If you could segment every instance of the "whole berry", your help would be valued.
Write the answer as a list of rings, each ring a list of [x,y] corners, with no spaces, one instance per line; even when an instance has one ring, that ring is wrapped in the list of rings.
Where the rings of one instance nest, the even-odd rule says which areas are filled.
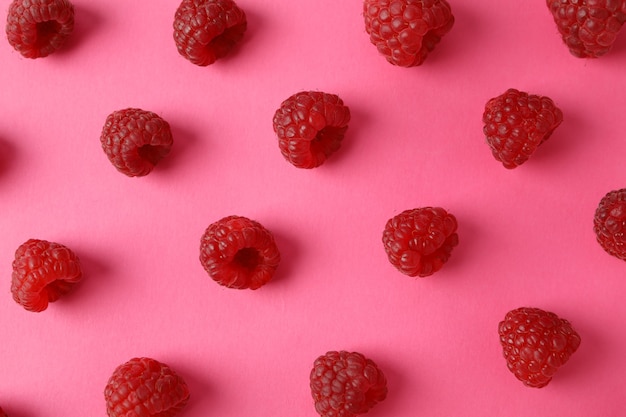
[[[409,276],[427,277],[440,270],[448,260],[454,247],[458,245],[457,222],[455,217],[442,208],[438,207],[424,207],[404,211],[387,221],[383,234],[382,241],[390,263],[401,272]]]
[[[9,6],[6,29],[7,38],[11,46],[26,58],[35,58],[46,57],[61,48],[74,29],[74,6],[67,0],[14,0]]]
[[[165,364],[150,358],[143,357],[132,359],[116,368],[107,383],[104,392],[108,417],[172,417],[178,414],[186,405],[190,397],[189,389],[184,380]]]
[[[387,394],[387,385],[385,376],[374,362],[358,352],[331,351],[316,359],[310,374],[310,387],[316,410],[322,417],[354,417],[367,412],[378,403],[384,400]]]
[[[285,159],[298,168],[308,169],[317,167],[340,148],[350,121],[350,110],[337,95],[312,91],[304,91],[295,94],[283,101],[273,118],[273,129],[277,136],[280,150]]]
[[[28,311],[39,312],[44,311],[50,303],[55,301],[70,291],[83,278],[79,260],[73,251],[61,244],[37,239],[30,239],[17,248],[12,265],[12,275],[11,292],[14,300]]]
[[[449,3],[445,0],[364,0],[363,9],[366,31],[369,35],[371,43],[375,45],[380,53],[392,64],[403,67],[410,67],[422,65],[428,55],[440,41],[442,37],[450,31],[454,23],[454,18]]]
[[[602,198],[595,212],[594,219],[594,230],[598,242],[603,249],[611,255],[626,261],[626,188],[609,192]]]
[[[210,225],[202,235],[200,249],[200,260],[202,265],[211,278],[219,284],[229,288],[238,289],[257,289],[269,282],[272,278],[280,262],[280,254],[272,233],[257,222],[241,216],[228,216]]]
[[[560,34],[570,53],[577,57],[584,58],[596,58],[606,54],[611,49],[622,26],[626,20],[626,3],[621,0],[546,0],[546,4],[551,12]]]
[[[174,39],[179,53],[195,65],[206,66],[227,55],[236,44],[242,39],[247,28],[247,19],[243,10],[238,7],[233,0],[183,0],[176,11],[174,22]]]
[[[135,108],[126,108],[112,113],[107,117],[100,138],[102,147],[109,160],[118,171],[130,177],[146,176],[165,157],[169,154],[173,144],[173,139],[169,124],[155,113]]]
[[[504,93],[491,99],[486,103],[483,115],[483,132],[494,157],[508,169],[513,169],[527,161],[540,145],[546,141],[563,120],[563,113],[549,97],[533,95],[513,89],[509,89]]]
[[[508,312],[503,320],[499,324],[498,329],[500,341],[508,368],[526,386],[538,388],[546,386],[559,368],[567,362],[580,345],[581,339],[578,334],[567,320],[559,318],[556,314],[536,308],[523,307]]]

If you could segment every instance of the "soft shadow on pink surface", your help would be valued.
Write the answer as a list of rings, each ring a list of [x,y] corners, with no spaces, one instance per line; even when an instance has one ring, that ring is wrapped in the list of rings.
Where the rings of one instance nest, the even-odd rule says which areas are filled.
[[[343,101],[345,105],[350,109],[350,120],[344,138],[341,143],[341,147],[333,154],[329,156],[322,166],[316,169],[322,169],[326,166],[338,167],[348,162],[343,160],[348,158],[359,150],[354,147],[362,149],[366,148],[362,143],[365,136],[361,134],[368,128],[368,115],[355,103],[350,103],[342,95],[340,91],[325,91],[326,93],[338,95]]]
[[[99,12],[92,8],[90,3],[86,2],[78,4],[74,1],[75,22],[74,29],[64,45],[52,55],[55,56],[62,57],[76,53],[81,48],[88,42],[93,33],[101,27],[104,19],[99,13]]]
[[[82,280],[76,284],[70,292],[57,300],[54,304],[70,306],[76,306],[76,308],[84,308],[85,305],[92,305],[93,301],[91,297],[101,298],[100,295],[106,292],[113,284],[110,279],[113,275],[110,266],[104,262],[102,256],[96,256],[91,252],[86,251],[81,248],[71,248],[79,258],[82,272]]]
[[[463,213],[458,213],[452,208],[445,208],[456,217],[458,225],[457,233],[459,237],[459,244],[453,249],[449,259],[439,272],[438,270],[437,276],[441,276],[450,278],[458,276],[460,278],[464,276],[463,272],[474,259],[481,259],[478,257],[474,256],[473,252],[479,252],[481,247],[477,242],[481,241],[480,230],[477,222],[474,222]]]
[[[289,280],[293,274],[292,272],[298,270],[298,259],[299,249],[297,244],[288,232],[273,227],[271,231],[273,235],[281,256],[281,261],[271,282],[267,284],[269,286],[284,285],[284,282]]]
[[[193,365],[190,363],[184,363],[176,361],[170,361],[165,358],[162,360],[175,371],[179,376],[183,378],[188,387],[190,395],[188,403],[184,410],[181,414],[191,413],[195,410],[209,410],[213,408],[217,398],[219,398],[211,383],[199,372],[197,364]]]
[[[404,376],[396,364],[382,357],[372,357],[372,359],[383,373],[387,381],[388,394],[384,401],[379,403],[367,413],[368,416],[375,417],[393,416],[405,409],[406,395],[410,395],[411,390],[408,389]]]
[[[0,184],[2,181],[3,177],[7,176],[15,164],[18,157],[18,151],[16,146],[11,142],[1,137],[0,138]]]
[[[29,409],[33,399],[26,399],[23,401],[11,401],[1,404],[2,410],[10,417],[39,417],[32,413]]]
[[[160,172],[165,175],[168,175],[169,171],[174,170],[184,164],[183,161],[187,156],[197,152],[198,136],[195,131],[182,121],[177,119],[169,120],[167,116],[163,116],[170,126],[173,139],[173,145],[169,154],[158,163],[154,170],[155,173]]]

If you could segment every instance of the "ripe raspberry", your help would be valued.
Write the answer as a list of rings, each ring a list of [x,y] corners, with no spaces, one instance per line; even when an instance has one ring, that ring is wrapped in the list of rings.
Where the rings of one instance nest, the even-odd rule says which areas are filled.
[[[247,28],[247,21],[245,13],[231,0],[183,0],[176,11],[174,23],[174,39],[178,50],[180,54],[194,64],[200,66],[206,66],[227,55],[234,46],[242,39]]]
[[[364,0],[363,9],[366,31],[370,36],[370,41],[391,64],[404,67],[420,66],[444,35],[450,31],[454,23],[454,19],[450,6],[446,0]]]
[[[386,224],[382,240],[390,263],[401,272],[409,276],[426,277],[440,270],[450,257],[452,249],[458,244],[457,225],[456,217],[439,207],[424,207],[405,211],[390,219]]]
[[[294,94],[284,101],[275,113],[273,120],[273,128],[279,139],[279,147],[283,156],[296,167],[308,169],[320,166],[328,157],[339,149],[345,135],[350,119],[350,110],[337,95],[320,92],[306,91]]]
[[[153,359],[145,358],[134,358],[116,368],[109,380],[104,391],[108,417],[172,417],[179,413],[186,405],[190,396],[188,388],[184,380],[165,364]]]
[[[72,32],[74,27],[74,7],[68,0],[14,0],[9,7],[6,28],[7,37],[11,46],[26,58],[33,58],[46,57],[60,48]]]
[[[505,93],[488,101],[483,114],[484,132],[487,142],[491,149],[493,156],[508,169],[513,169],[527,161],[531,155],[541,144],[547,140],[563,120],[563,114],[550,98],[521,92],[515,89],[508,89]]]
[[[615,41],[617,35],[626,20],[626,2],[619,0],[545,0],[564,42],[574,56],[582,58],[596,58],[608,53]]]
[[[169,153],[173,144],[173,140],[169,124],[155,113],[133,108],[128,108],[111,113],[107,118],[100,139],[102,147],[108,158],[118,171],[130,177],[144,176],[151,172],[155,165]]]
[[[30,239],[16,249],[15,258],[12,264],[13,269],[12,276],[11,292],[14,300],[28,311],[39,312],[45,310],[50,302],[54,302],[67,293],[81,280],[82,274],[78,257],[68,248],[60,244],[36,239]]]
[[[323,417],[353,417],[367,412],[378,403],[384,400],[387,394],[386,377],[373,361],[356,352],[336,351],[331,351],[317,358],[310,374],[310,387],[316,410]]]
[[[240,216],[228,216],[210,225],[202,235],[200,250],[200,261],[207,272],[218,284],[235,289],[257,289],[264,285],[271,280],[280,262],[280,254],[271,233],[256,221]]]
[[[596,234],[597,241],[606,252],[613,256],[626,261],[626,189],[622,189],[607,193],[600,202],[596,210],[594,218],[594,230]]]
[[[538,388],[546,386],[551,380],[558,368],[566,363],[579,346],[581,341],[580,337],[567,320],[559,318],[556,314],[536,308],[521,307],[507,313],[504,320],[499,323],[498,329],[504,357],[506,358],[508,368],[515,376],[527,386]]]
[[[7,417],[7,415],[2,409],[1,407],[0,409],[0,417]]]

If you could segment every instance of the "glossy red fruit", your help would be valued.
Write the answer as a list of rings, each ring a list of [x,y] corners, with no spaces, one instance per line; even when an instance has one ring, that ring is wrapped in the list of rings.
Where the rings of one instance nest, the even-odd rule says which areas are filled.
[[[578,348],[581,342],[581,338],[568,321],[560,318],[554,313],[535,308],[522,307],[508,312],[503,321],[499,322],[498,330],[500,341],[507,364],[508,369],[521,381],[527,386],[537,388],[545,387],[552,379],[557,370],[566,363]]]
[[[79,260],[73,251],[61,244],[37,239],[30,239],[16,249],[15,258],[12,264],[13,269],[12,276],[11,292],[14,300],[28,311],[39,312],[44,311],[50,303],[55,301],[72,290],[82,277],[82,273]]]
[[[609,192],[602,198],[595,212],[594,219],[594,230],[598,242],[603,249],[611,255],[626,261],[626,188]]]
[[[354,417],[367,412],[377,404],[385,399],[387,395],[387,385],[385,375],[372,360],[357,352],[337,351],[330,351],[316,359],[310,374],[310,387],[316,410],[321,417]]]

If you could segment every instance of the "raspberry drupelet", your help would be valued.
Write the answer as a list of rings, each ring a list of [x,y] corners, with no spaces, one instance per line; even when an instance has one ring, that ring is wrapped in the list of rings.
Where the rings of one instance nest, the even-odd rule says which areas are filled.
[[[310,374],[310,387],[316,411],[322,417],[354,417],[367,412],[377,404],[385,399],[387,395],[387,385],[385,375],[372,360],[357,352],[337,351],[330,351],[316,359]]]
[[[69,293],[82,278],[82,273],[79,259],[73,251],[61,244],[37,239],[30,239],[16,249],[15,258],[12,264],[13,269],[12,276],[11,292],[14,300],[28,311],[39,312],[46,310],[49,303],[56,301],[65,294]]]
[[[241,41],[247,28],[247,19],[243,10],[232,0],[182,0],[176,12],[174,22],[174,38],[179,54],[194,64],[200,66],[207,66],[227,55],[235,45]]]
[[[594,230],[597,241],[606,252],[613,256],[626,261],[626,188],[609,192],[602,198],[595,212],[594,219]]]
[[[211,278],[221,285],[232,289],[250,289],[255,290],[266,284],[272,279],[280,261],[280,254],[272,233],[256,221],[240,216],[228,216],[210,225],[202,235],[200,249],[200,260],[202,265]]]
[[[417,276],[422,277],[429,276],[440,270],[448,260],[454,247],[458,245],[457,221],[454,215],[439,207],[424,207],[404,211],[387,221],[383,234],[382,242],[390,263],[402,273],[413,277]]]
[[[304,91],[295,94],[286,99],[275,113],[273,119],[273,129],[277,136],[280,150],[285,159],[293,165],[299,168],[310,169],[320,166],[334,153],[340,148],[350,121],[350,110],[337,95],[322,92],[310,91]]]
[[[61,48],[74,29],[74,6],[67,0],[15,0],[10,4],[7,18],[6,33],[10,45],[24,57],[34,59],[48,56]]]
[[[132,359],[116,368],[106,384],[104,392],[107,413],[109,417],[175,417],[187,404],[190,397],[189,389],[183,378],[178,375],[167,365],[151,358],[142,357]]]

